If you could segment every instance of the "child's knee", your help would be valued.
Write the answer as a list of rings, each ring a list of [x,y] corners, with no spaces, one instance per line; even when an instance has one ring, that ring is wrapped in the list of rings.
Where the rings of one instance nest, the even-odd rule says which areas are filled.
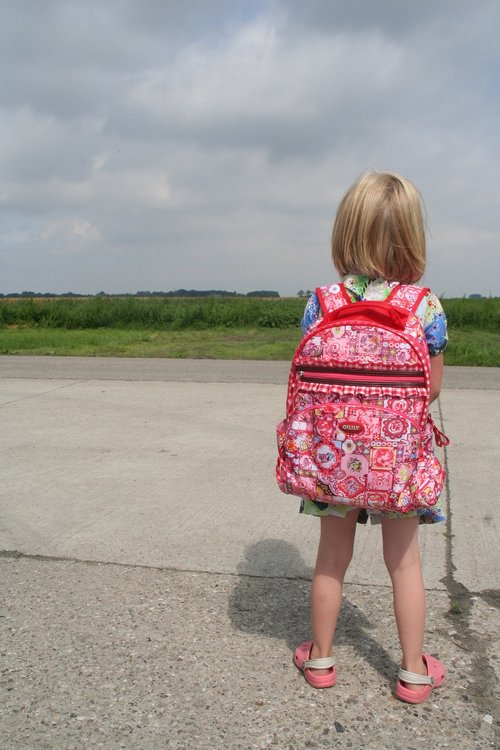
[[[393,549],[386,550],[385,547],[383,555],[385,564],[391,578],[396,575],[417,572],[420,574],[421,568],[420,556],[418,547],[415,549],[407,549],[403,554],[399,553]]]
[[[348,568],[353,556],[353,547],[323,549],[319,548],[316,569],[331,575],[343,577]]]

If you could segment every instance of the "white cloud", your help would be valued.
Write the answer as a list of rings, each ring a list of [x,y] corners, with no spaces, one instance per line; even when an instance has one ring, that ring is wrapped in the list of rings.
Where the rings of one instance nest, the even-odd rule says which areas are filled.
[[[171,3],[91,0],[72,3],[50,0],[42,5],[26,0],[9,1],[0,33],[0,74],[10,76],[0,104],[0,176],[1,246],[4,260],[3,291],[27,288],[82,291],[188,287],[237,289],[276,288],[285,295],[323,281],[330,272],[329,237],[336,204],[351,181],[367,167],[395,170],[413,179],[424,195],[431,228],[429,282],[448,295],[490,290],[492,276],[498,285],[498,101],[496,89],[498,4],[488,1],[399,4],[385,0],[372,4],[323,0],[307,3],[289,0],[243,2],[222,0]],[[471,277],[471,257],[484,272]]]
[[[102,237],[98,229],[89,222],[81,218],[75,218],[73,219],[67,219],[57,220],[47,225],[42,231],[40,236],[42,241],[49,249],[51,254],[56,256],[71,255],[83,252],[87,249],[91,248],[101,241]]]

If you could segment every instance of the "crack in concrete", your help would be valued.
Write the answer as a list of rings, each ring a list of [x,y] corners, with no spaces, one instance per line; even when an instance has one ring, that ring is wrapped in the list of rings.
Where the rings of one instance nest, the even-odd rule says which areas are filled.
[[[24,559],[48,563],[52,562],[59,563],[72,563],[93,566],[106,566],[130,569],[147,570],[158,572],[165,572],[208,575],[236,578],[259,579],[273,581],[279,580],[311,582],[311,575],[285,575],[281,573],[274,575],[245,572],[222,571],[193,568],[184,568],[166,565],[155,565],[114,561],[94,560],[72,557],[28,553],[17,550],[5,550],[0,550],[0,559]],[[361,588],[373,588],[383,590],[392,590],[391,583],[378,583],[346,582],[346,586],[355,586]],[[448,593],[446,589],[432,587],[425,590],[445,596]],[[480,594],[472,592],[476,597]]]
[[[480,597],[492,606],[499,607],[500,591],[488,590],[475,593],[454,578],[457,569],[453,559],[453,522],[452,499],[449,477],[448,450],[444,447],[444,465],[446,472],[445,488],[446,492],[446,530],[445,535],[446,543],[445,564],[446,574],[441,580],[449,593],[450,609],[446,616],[453,625],[456,632],[452,639],[456,646],[473,656],[473,670],[474,680],[465,685],[464,701],[473,700],[481,714],[489,714],[493,716],[496,724],[500,718],[500,712],[496,693],[497,681],[495,672],[489,661],[487,650],[488,640],[471,630],[471,616],[475,598]],[[445,422],[440,401],[438,404],[441,430],[446,434]]]
[[[38,392],[21,397],[6,401],[0,404],[0,408],[4,408],[9,406],[15,404],[42,396],[59,391],[60,390],[73,387],[80,384],[86,381],[77,380],[73,379],[70,383],[64,383],[63,385],[59,385],[44,391],[38,391]]]

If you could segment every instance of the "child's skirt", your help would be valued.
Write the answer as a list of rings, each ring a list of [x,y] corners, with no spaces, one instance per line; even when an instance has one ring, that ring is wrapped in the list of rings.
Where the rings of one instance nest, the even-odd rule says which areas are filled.
[[[431,524],[445,521],[446,517],[441,507],[436,505],[431,508],[423,508],[404,513],[388,511],[381,511],[373,509],[358,508],[345,505],[338,505],[305,499],[301,501],[300,512],[306,515],[311,515],[320,517],[329,515],[344,518],[348,512],[358,512],[358,523],[366,524],[370,517],[371,523],[378,524],[383,518],[396,519],[413,517],[418,515],[421,524]]]

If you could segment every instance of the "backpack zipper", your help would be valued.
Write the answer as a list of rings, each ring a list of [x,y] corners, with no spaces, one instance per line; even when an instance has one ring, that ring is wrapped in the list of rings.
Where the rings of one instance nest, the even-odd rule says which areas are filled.
[[[352,385],[356,385],[376,387],[376,386],[411,387],[425,387],[425,377],[423,372],[419,371],[412,371],[403,373],[389,374],[385,371],[377,370],[369,371],[362,373],[353,370],[337,368],[316,367],[298,371],[301,382],[308,382],[321,384]]]
[[[361,404],[356,406],[356,410],[361,411],[374,411],[383,412],[388,415],[393,415],[397,418],[403,419],[414,425],[418,432],[422,431],[427,417],[425,415],[424,420],[411,417],[404,413],[390,409],[383,409],[371,405]],[[294,414],[292,419],[289,420],[289,424],[296,419],[300,421],[308,412],[315,412],[319,411],[328,412],[336,412],[339,408],[344,406],[342,403],[316,403],[306,407]]]

